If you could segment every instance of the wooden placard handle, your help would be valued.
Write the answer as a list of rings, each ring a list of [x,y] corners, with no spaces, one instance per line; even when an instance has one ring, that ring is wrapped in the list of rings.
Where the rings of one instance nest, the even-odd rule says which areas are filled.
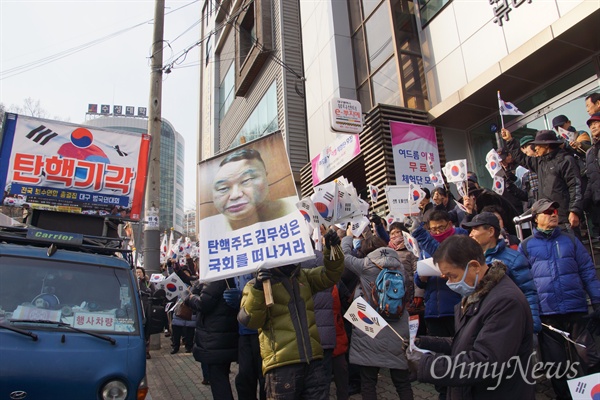
[[[263,287],[265,299],[266,307],[270,307],[274,304],[272,292],[272,288],[271,283],[269,279],[268,279],[264,281],[263,282]]]

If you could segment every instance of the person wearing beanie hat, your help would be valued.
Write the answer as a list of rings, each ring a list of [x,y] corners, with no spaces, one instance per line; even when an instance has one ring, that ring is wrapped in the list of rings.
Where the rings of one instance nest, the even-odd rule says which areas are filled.
[[[579,167],[575,158],[560,146],[561,141],[552,130],[542,130],[537,132],[534,140],[529,143],[536,145],[536,157],[529,157],[521,152],[520,143],[513,139],[511,132],[505,128],[501,130],[502,137],[506,142],[506,147],[511,153],[516,162],[529,170],[538,174],[539,184],[538,189],[540,198],[547,198],[560,204],[559,213],[559,222],[565,229],[578,227],[583,209],[583,196],[582,185]]]
[[[533,136],[531,135],[524,135],[520,140],[520,146],[522,150],[523,148],[523,147],[527,145],[531,146],[531,142],[532,142],[535,140]]]
[[[594,124],[594,122],[600,122],[600,112],[598,112],[591,115],[587,122],[588,127],[589,127],[592,132],[592,135],[595,141],[599,140],[598,139],[598,124]],[[595,129],[592,129],[594,125]]]

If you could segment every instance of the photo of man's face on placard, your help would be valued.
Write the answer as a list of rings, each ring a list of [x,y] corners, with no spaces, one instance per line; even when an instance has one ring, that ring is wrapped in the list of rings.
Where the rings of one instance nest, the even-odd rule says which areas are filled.
[[[243,228],[258,222],[274,220],[297,210],[296,205],[298,198],[281,133],[279,132],[239,147],[215,158],[199,163],[199,188],[200,200],[199,215],[200,221],[211,220],[210,226],[226,232]],[[201,222],[201,226],[208,226],[207,222]]]

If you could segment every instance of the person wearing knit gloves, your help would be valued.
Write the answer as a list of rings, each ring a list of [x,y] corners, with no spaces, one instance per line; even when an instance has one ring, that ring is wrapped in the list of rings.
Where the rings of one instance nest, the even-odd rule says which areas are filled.
[[[303,270],[299,264],[294,264],[259,270],[255,279],[248,282],[243,290],[240,309],[238,315],[238,322],[251,329],[258,329],[267,398],[288,399],[328,399],[330,383],[325,377],[323,366],[323,352],[318,334],[314,311],[313,294],[332,287],[339,281],[344,268],[344,259],[339,246],[341,242],[337,234],[330,229],[323,237],[325,244],[323,251],[323,266]],[[264,292],[264,282],[268,279],[271,283],[274,304],[267,308]]]

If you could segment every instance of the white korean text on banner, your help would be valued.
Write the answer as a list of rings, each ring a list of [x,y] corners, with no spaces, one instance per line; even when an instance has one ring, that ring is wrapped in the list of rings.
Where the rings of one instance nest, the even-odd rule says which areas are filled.
[[[198,195],[200,200],[199,215],[199,243],[200,281],[212,281],[245,274],[264,268],[278,267],[314,258],[314,253],[310,240],[309,227],[296,205],[299,201],[281,132],[277,132],[238,147],[218,156],[200,163],[198,171]]]
[[[96,215],[114,215],[139,220],[144,197],[150,139],[149,135],[126,132],[116,132],[104,129],[7,113],[0,152],[0,186],[4,191],[3,204],[20,205],[26,203],[32,208]]]
[[[440,165],[435,128],[429,126],[398,122],[390,122],[390,126],[394,161],[396,180],[397,185],[407,184],[412,182],[420,186],[432,186],[430,174],[440,171]],[[433,164],[433,171],[430,170],[429,163]]]
[[[312,180],[314,187],[322,181],[351,161],[360,154],[360,144],[358,135],[338,135],[335,141],[321,151],[321,153],[311,160],[312,172]]]

